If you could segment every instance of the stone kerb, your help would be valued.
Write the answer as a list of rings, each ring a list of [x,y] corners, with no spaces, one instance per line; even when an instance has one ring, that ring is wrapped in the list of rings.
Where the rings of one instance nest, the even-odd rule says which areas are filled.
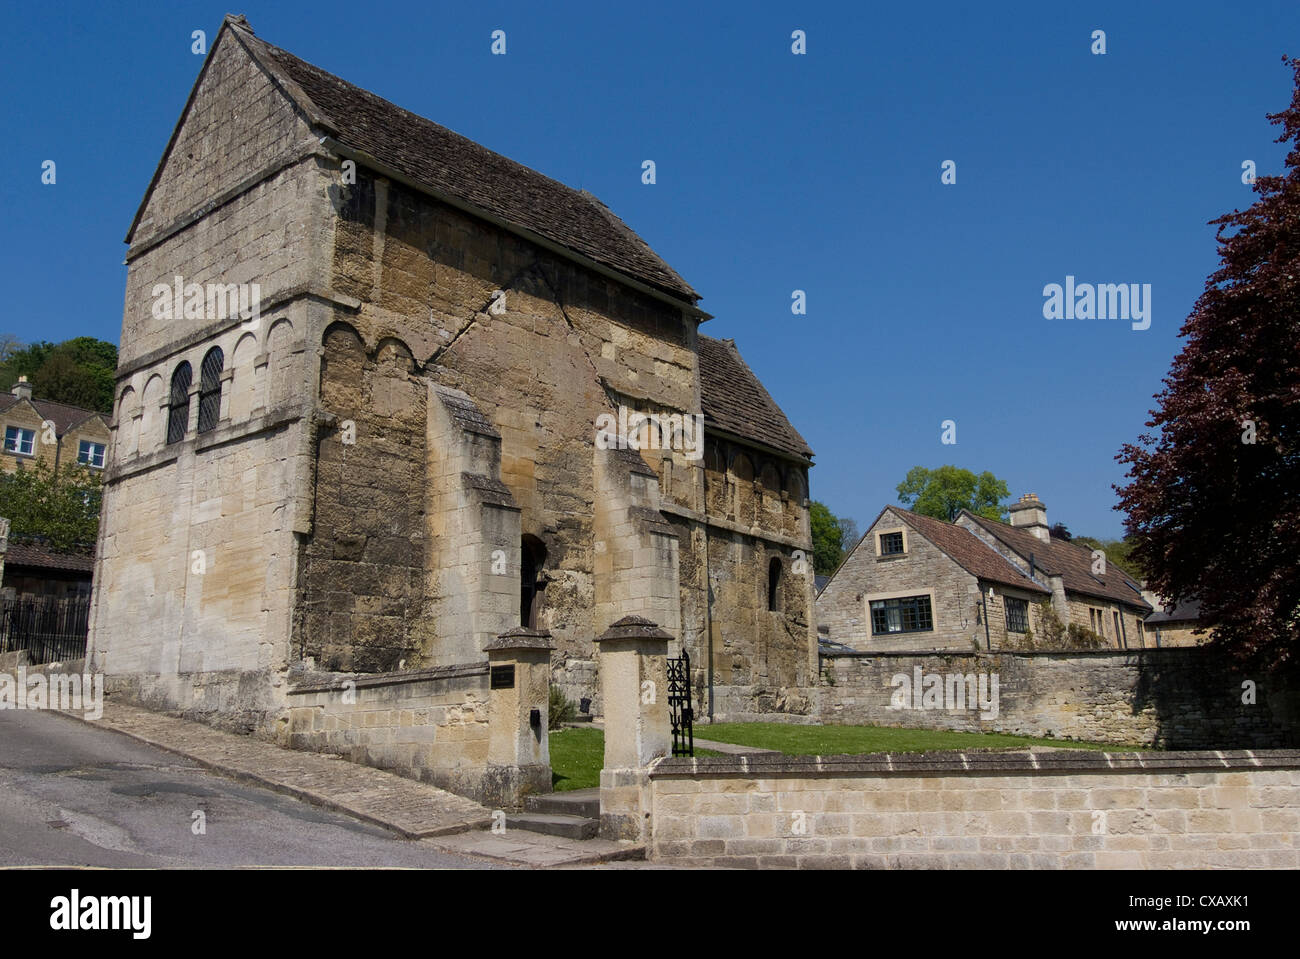
[[[548,738],[550,655],[555,646],[548,631],[518,627],[508,631],[486,646],[489,663],[489,740],[488,763],[484,781],[485,801],[503,807],[517,808],[526,794],[550,792],[552,788]]]
[[[599,670],[605,722],[603,766],[600,777],[600,834],[603,838],[644,840],[648,834],[650,801],[648,766],[671,752],[671,730],[668,716],[666,659],[671,635],[644,617],[627,616],[617,621],[595,640],[599,650]]]

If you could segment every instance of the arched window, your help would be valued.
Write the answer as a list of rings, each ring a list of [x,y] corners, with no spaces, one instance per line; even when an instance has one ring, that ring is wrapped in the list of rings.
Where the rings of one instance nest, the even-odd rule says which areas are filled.
[[[192,376],[191,365],[186,361],[178,365],[172,376],[169,403],[169,412],[166,442],[170,444],[180,441],[184,436],[188,425],[189,411],[189,392]]]
[[[198,424],[197,428],[200,433],[209,431],[217,425],[220,413],[221,387],[221,375],[223,368],[224,356],[220,347],[213,347],[205,356],[201,365],[201,375]]]
[[[782,573],[782,565],[780,557],[773,557],[769,564],[768,589],[768,611],[780,611],[780,585]]]

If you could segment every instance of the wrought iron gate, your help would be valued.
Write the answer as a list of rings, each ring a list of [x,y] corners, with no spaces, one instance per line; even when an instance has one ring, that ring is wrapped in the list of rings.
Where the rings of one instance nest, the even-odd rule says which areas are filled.
[[[693,711],[691,702],[689,653],[684,650],[681,657],[667,659],[668,699],[673,740],[672,756],[693,756]]]

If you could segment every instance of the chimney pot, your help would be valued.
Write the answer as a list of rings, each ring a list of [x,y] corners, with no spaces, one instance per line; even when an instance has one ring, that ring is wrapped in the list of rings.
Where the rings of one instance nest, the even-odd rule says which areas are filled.
[[[12,388],[11,393],[13,396],[30,400],[33,394],[31,385],[28,381],[26,376],[24,375],[19,377],[17,381]]]

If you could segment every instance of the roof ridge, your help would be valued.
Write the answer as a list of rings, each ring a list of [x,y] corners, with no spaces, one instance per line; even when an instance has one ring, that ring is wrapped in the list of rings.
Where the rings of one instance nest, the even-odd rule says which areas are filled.
[[[242,26],[231,21],[231,26],[249,51],[280,83],[286,94],[310,115],[314,114],[349,146],[360,149],[345,133],[338,118],[327,112],[290,76],[285,75],[286,67],[293,66],[311,72],[319,79],[340,84],[345,93],[398,112],[408,122],[424,126],[453,139],[453,146],[466,152],[477,152],[490,158],[493,163],[503,165],[503,174],[539,178],[575,201],[580,200],[605,218],[607,222],[642,253],[653,260],[655,268],[666,272],[666,277],[657,281],[662,286],[665,280],[680,286],[678,293],[688,292],[690,299],[699,300],[699,294],[639,235],[592,193],[570,185],[493,149],[445,125],[413,111],[254,35],[245,20]],[[619,272],[636,277],[625,267],[615,267]],[[252,50],[254,46],[260,47],[265,59]],[[578,252],[582,251],[568,243],[563,244]]]
[[[714,341],[726,345],[737,361],[749,375],[758,388],[762,397],[770,407],[770,412],[776,413],[784,420],[796,439],[811,451],[810,445],[789,420],[783,410],[767,390],[761,379],[755,373],[741,354],[733,339]]]
[[[1027,582],[1038,590],[1049,591],[1038,583],[968,529],[958,524],[890,504],[886,509],[893,510],[918,532],[926,536],[924,526],[928,523],[933,523],[951,531],[963,533],[989,557],[993,557],[997,564],[1012,572],[1020,580]],[[980,578],[990,578],[971,568],[958,557],[954,555],[940,543],[933,543],[933,545],[973,576]],[[913,520],[923,520],[919,523],[913,523]]]

